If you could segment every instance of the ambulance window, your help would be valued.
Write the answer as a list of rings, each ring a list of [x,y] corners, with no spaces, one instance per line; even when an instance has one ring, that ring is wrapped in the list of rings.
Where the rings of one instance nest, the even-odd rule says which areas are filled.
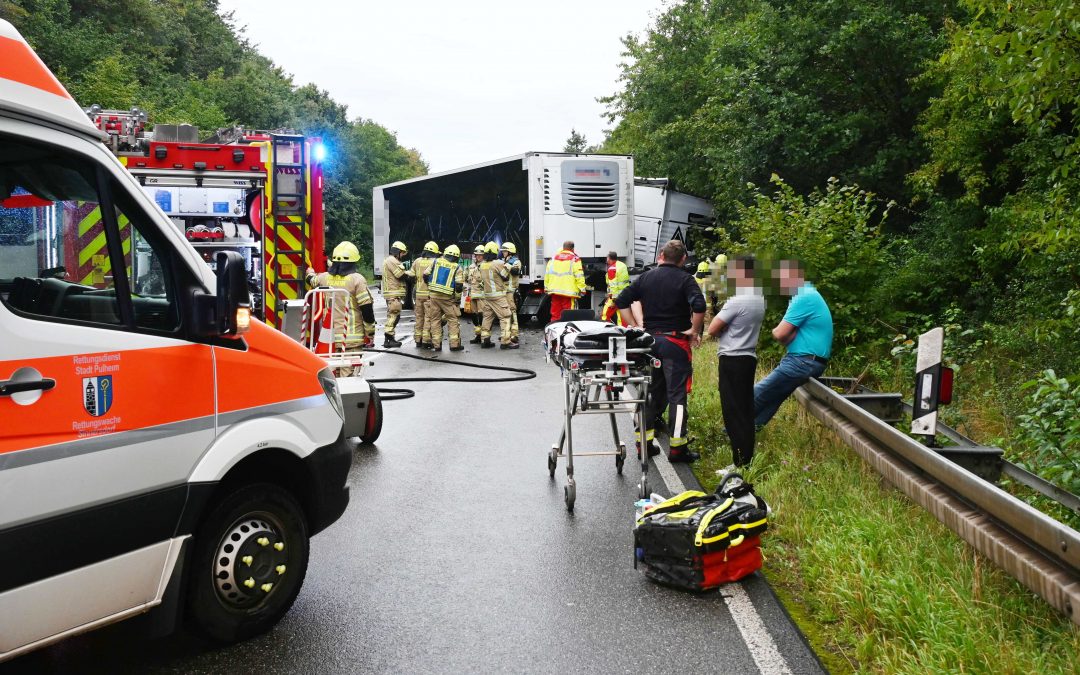
[[[154,236],[157,232],[156,228],[145,220],[145,212],[135,203],[130,194],[121,186],[114,184],[111,192],[115,206],[122,247],[125,257],[135,325],[139,328],[170,332],[179,326],[179,317],[172,269],[169,263],[169,257],[164,252],[169,249],[159,236]]]
[[[0,136],[0,300],[8,307],[26,315],[99,324],[118,325],[122,320],[102,218],[94,166],[61,149]]]

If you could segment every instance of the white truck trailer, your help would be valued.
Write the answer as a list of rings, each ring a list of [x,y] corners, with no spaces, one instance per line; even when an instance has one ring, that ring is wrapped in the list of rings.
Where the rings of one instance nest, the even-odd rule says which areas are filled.
[[[689,251],[694,252],[695,230],[713,225],[714,213],[711,203],[706,199],[674,190],[668,178],[634,178],[634,217],[635,227],[633,261],[627,261],[630,267],[639,269],[654,264],[661,246],[671,239],[680,239],[686,243]]]
[[[565,240],[572,240],[586,270],[588,284],[603,291],[606,255],[612,251],[629,263],[634,251],[634,186],[633,157],[624,155],[610,155],[531,152],[376,187],[373,191],[374,266],[377,277],[392,241],[403,241],[412,255],[422,250],[424,243],[433,240],[442,248],[453,243],[461,248],[466,265],[476,244],[490,241],[515,243],[523,267],[518,308],[523,317],[546,321],[549,303],[543,293],[543,279],[546,262],[558,252]]]

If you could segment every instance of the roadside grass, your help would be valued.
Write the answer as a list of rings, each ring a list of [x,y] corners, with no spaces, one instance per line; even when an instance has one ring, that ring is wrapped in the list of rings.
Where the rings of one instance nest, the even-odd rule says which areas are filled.
[[[769,531],[763,538],[766,576],[826,666],[831,672],[942,673],[1080,673],[1080,630],[886,483],[851,450],[801,409],[793,398],[759,435],[754,462],[745,475],[774,509]],[[694,448],[703,454],[695,469],[702,484],[711,490],[719,482],[714,470],[731,463],[731,452],[723,428],[716,383],[716,356],[708,343],[695,354],[695,386],[689,404]]]

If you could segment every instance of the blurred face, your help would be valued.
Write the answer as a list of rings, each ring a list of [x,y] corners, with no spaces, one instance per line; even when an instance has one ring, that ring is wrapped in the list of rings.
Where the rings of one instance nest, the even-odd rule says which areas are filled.
[[[732,280],[737,287],[750,287],[753,283],[753,275],[747,271],[745,267],[736,261],[733,260],[728,263],[726,271],[728,278]]]
[[[782,261],[779,267],[774,273],[778,282],[781,292],[787,295],[794,295],[804,282],[803,272],[798,266],[787,261]]]

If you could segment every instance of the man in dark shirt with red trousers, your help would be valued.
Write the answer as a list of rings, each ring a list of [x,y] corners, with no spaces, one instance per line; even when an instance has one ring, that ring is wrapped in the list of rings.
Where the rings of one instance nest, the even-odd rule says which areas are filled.
[[[688,449],[688,433],[687,395],[692,385],[692,348],[699,344],[706,305],[705,299],[694,277],[683,268],[687,255],[685,245],[680,240],[672,240],[663,247],[660,265],[640,276],[616,298],[615,303],[626,326],[637,325],[630,307],[634,301],[641,301],[644,318],[644,329],[654,337],[653,354],[662,362],[662,368],[653,370],[646,415],[645,443],[641,443],[640,429],[638,433],[639,448],[645,444],[652,456],[661,451],[654,441],[654,424],[659,412],[667,405],[670,434],[669,461],[674,462],[694,462],[700,455]]]

